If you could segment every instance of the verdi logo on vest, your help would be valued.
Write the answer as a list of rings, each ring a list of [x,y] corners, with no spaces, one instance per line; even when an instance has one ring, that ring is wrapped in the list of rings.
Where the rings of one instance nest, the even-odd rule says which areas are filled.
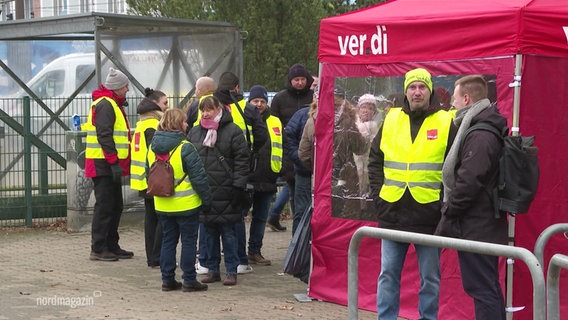
[[[438,137],[438,130],[436,129],[429,129],[431,130],[427,130],[427,140],[436,140]]]

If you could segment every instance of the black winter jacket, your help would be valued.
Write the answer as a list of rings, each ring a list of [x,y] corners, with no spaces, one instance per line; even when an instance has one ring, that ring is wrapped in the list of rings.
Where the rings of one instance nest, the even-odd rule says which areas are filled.
[[[229,224],[239,222],[242,218],[242,208],[235,208],[231,206],[232,198],[238,195],[234,192],[234,188],[245,189],[249,171],[249,154],[246,141],[241,130],[237,125],[233,123],[231,115],[227,111],[223,109],[223,114],[220,120],[217,132],[217,138],[215,146],[219,153],[224,157],[224,161],[232,171],[232,174],[228,172],[221,163],[215,149],[204,146],[203,144],[207,131],[199,125],[192,128],[188,134],[188,138],[195,146],[204,163],[212,193],[212,197],[211,212],[200,215],[200,221],[207,224]]]
[[[307,84],[302,90],[295,89],[289,80],[286,84],[286,89],[280,91],[274,96],[270,107],[272,114],[280,119],[284,129],[292,117],[297,111],[311,104],[313,99],[313,92],[310,88],[314,80],[310,75],[307,79]],[[294,170],[294,164],[287,154],[284,154],[281,175],[286,181],[293,181],[295,173]],[[284,143],[287,143],[286,139],[287,133],[284,131]]]
[[[254,187],[254,191],[267,192],[277,192],[276,181],[279,175],[279,171],[278,173],[273,172],[271,165],[271,155],[272,143],[269,135],[267,142],[261,148],[257,156],[257,161],[256,170],[252,172],[249,177],[250,178],[250,182]],[[270,109],[266,109],[266,111],[261,115],[264,122],[271,114]]]
[[[420,204],[413,198],[408,189],[406,189],[401,199],[393,203],[386,202],[379,197],[380,190],[384,181],[384,155],[380,148],[383,127],[382,126],[372,142],[369,157],[368,171],[371,196],[375,202],[378,213],[379,226],[384,228],[429,234],[433,234],[442,214],[440,214],[442,194],[440,196],[440,201],[436,201],[426,204]],[[432,106],[426,112],[411,112],[406,103],[402,110],[409,114],[412,140],[414,140],[418,133],[426,117],[436,112],[446,112],[437,107]],[[447,145],[446,156],[449,150],[457,132],[457,127],[452,124],[450,128]]]
[[[294,165],[294,170],[296,174],[306,177],[310,177],[312,174],[312,168],[306,168],[299,158],[298,154],[299,146],[305,125],[309,116],[309,107],[305,107],[297,111],[291,119],[285,129],[286,137],[284,148],[284,152]]]
[[[507,215],[503,214],[498,218],[494,217],[495,213],[492,199],[486,189],[497,184],[499,169],[499,161],[502,151],[502,141],[493,133],[483,130],[474,130],[464,139],[459,155],[455,170],[455,183],[448,198],[447,205],[444,209],[448,224],[454,229],[453,233],[464,239],[501,244],[507,244]],[[499,112],[496,107],[492,106],[481,112],[472,119],[471,126],[478,123],[487,123],[501,131],[507,126],[507,121]]]

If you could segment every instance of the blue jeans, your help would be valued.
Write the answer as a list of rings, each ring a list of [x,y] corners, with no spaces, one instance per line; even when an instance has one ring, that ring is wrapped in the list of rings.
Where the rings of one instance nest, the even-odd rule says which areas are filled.
[[[377,300],[377,307],[378,319],[383,320],[396,320],[399,312],[400,302],[400,283],[402,270],[408,249],[409,243],[401,243],[383,239],[381,253],[381,272],[378,279]],[[439,289],[440,287],[440,269],[439,262],[441,249],[419,245],[414,245],[416,250],[418,260],[420,277],[419,306],[420,319],[435,320],[438,315]]]
[[[271,192],[254,192],[253,197],[252,218],[249,231],[248,252],[250,254],[260,253],[262,247],[268,213],[270,207],[270,203],[275,193]]]
[[[182,278],[184,282],[191,282],[196,280],[196,273],[194,265],[196,250],[198,227],[198,213],[190,216],[175,216],[161,215],[159,220],[162,225],[163,236],[160,260],[160,265],[163,283],[170,283],[175,281],[176,257],[176,251],[178,240],[181,235],[181,250],[180,267],[183,272]]]
[[[226,274],[237,274],[237,267],[239,263],[239,259],[237,253],[237,239],[234,224],[205,224],[205,230],[207,234],[207,259],[205,265],[209,270],[209,272],[218,273],[220,272],[220,265],[221,259],[220,246],[221,244],[220,237],[222,241],[226,270]]]
[[[272,219],[278,219],[284,208],[284,207],[289,200],[290,196],[289,188],[288,184],[285,184],[281,189],[277,196],[271,209],[270,210],[270,214],[269,214]]]
[[[234,224],[235,233],[237,242],[236,243],[238,259],[240,265],[248,265],[248,257],[246,253],[246,227],[244,221],[244,219],[248,213],[248,209],[242,210],[242,217],[240,221]]]
[[[199,253],[198,260],[201,266],[205,267],[205,265],[207,258],[207,237],[208,235],[206,231],[205,232],[205,227],[203,223],[199,223]]]
[[[294,199],[295,205],[293,219],[292,234],[293,236],[300,222],[302,217],[311,204],[311,177],[306,177],[296,174],[295,179],[295,188]]]
[[[248,253],[251,254],[260,253],[264,236],[269,207],[274,194],[273,192],[255,192],[253,193],[252,216],[249,232]],[[248,257],[246,253],[246,226],[245,226],[244,220],[235,224],[235,229],[237,234],[238,248],[239,264],[248,265]],[[243,211],[243,219],[246,215],[247,211]]]

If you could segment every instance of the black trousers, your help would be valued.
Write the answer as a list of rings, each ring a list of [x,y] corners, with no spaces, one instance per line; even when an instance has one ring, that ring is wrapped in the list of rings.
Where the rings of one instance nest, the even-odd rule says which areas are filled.
[[[465,292],[474,299],[475,316],[477,320],[506,320],[505,304],[500,283],[499,282],[498,257],[494,256],[471,253],[458,251],[459,262],[461,271],[462,281]]]
[[[159,217],[156,213],[155,209],[154,200],[153,198],[144,198],[145,210],[144,230],[145,238],[145,248],[148,266],[160,266],[160,257],[162,241],[162,227],[159,221]]]
[[[102,176],[93,178],[94,186],[95,200],[94,213],[92,223],[92,243],[91,247],[92,251],[99,252],[106,250],[113,252],[120,249],[119,242],[118,228],[123,208],[122,188],[121,183],[114,183],[112,177],[108,176]]]

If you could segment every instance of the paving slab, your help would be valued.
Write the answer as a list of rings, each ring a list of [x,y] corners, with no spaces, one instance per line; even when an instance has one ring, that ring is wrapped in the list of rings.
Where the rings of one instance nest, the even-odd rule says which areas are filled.
[[[287,232],[273,232],[267,227],[262,254],[273,262],[271,266],[261,266],[253,265],[254,273],[238,276],[238,284],[233,287],[224,286],[220,283],[209,284],[209,291],[186,293],[180,291],[162,292],[159,269],[148,269],[144,252],[143,213],[128,213],[123,216],[120,229],[120,245],[124,248],[135,252],[134,258],[115,262],[90,261],[90,232],[71,233],[41,229],[13,230],[0,230],[0,319],[163,319],[250,320],[281,319],[347,319],[347,306],[321,301],[298,302],[293,294],[307,294],[307,285],[292,276],[281,273],[283,260],[291,237],[290,225]],[[376,313],[360,310],[359,319],[376,319]],[[178,281],[182,273],[177,272]]]

